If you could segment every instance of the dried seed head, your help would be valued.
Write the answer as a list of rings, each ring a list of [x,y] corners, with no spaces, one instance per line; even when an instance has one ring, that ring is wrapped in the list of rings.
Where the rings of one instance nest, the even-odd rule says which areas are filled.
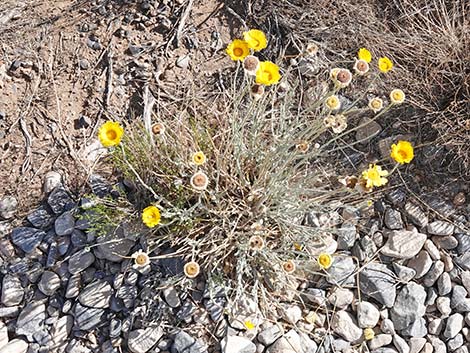
[[[355,72],[360,75],[362,75],[366,74],[369,70],[369,65],[366,60],[362,60],[358,59],[360,60],[356,60],[354,67]]]
[[[199,264],[193,261],[189,262],[184,265],[184,274],[189,278],[194,278],[198,276],[200,272],[200,268]]]
[[[161,123],[156,123],[152,125],[152,130],[153,134],[157,135],[162,134],[164,133],[165,129],[164,125]]]
[[[290,274],[294,272],[296,268],[295,264],[292,260],[288,260],[282,264],[283,269],[286,273]]]
[[[251,250],[261,250],[264,246],[264,240],[260,236],[254,235],[256,236],[252,236],[249,240],[249,245]]]
[[[201,191],[205,190],[207,187],[209,182],[208,178],[206,174],[202,172],[196,172],[191,178],[190,183],[192,187],[196,190]]]
[[[146,253],[141,250],[139,250],[130,256],[134,259],[134,263],[136,267],[143,267],[147,266],[150,262],[150,259],[147,253]]]
[[[344,88],[350,84],[352,80],[352,73],[347,69],[341,69],[337,72],[336,77],[336,79],[340,87]]]
[[[300,142],[296,145],[297,150],[302,153],[306,153],[309,149],[310,145],[307,141],[304,140]]]
[[[243,66],[247,74],[254,76],[256,76],[256,71],[258,70],[259,66],[260,63],[258,58],[257,57],[252,55],[248,55],[243,62]]]
[[[251,94],[255,100],[259,100],[263,95],[265,91],[265,89],[263,85],[259,84],[254,84],[251,88]]]
[[[306,51],[307,55],[312,56],[316,55],[317,54],[319,49],[317,45],[314,43],[309,43],[307,46]]]

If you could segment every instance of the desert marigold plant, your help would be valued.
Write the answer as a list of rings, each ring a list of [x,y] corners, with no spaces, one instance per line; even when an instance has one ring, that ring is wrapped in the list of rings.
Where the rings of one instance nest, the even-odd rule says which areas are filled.
[[[124,131],[123,127],[117,122],[111,121],[107,121],[99,128],[98,135],[99,139],[101,143],[104,147],[110,147],[117,146],[121,141]]]
[[[387,57],[380,57],[378,61],[378,66],[379,70],[383,73],[386,73],[393,69],[393,62]]]
[[[388,180],[386,177],[389,173],[385,170],[383,170],[381,166],[374,164],[370,164],[368,169],[364,171],[363,170],[362,177],[366,182],[366,187],[370,189],[374,187],[379,187],[387,184]]]
[[[266,48],[267,46],[267,40],[266,36],[263,31],[256,29],[252,29],[248,31],[243,33],[243,37],[246,43],[248,44],[249,48],[254,50],[255,51],[259,51]]]
[[[194,164],[199,166],[204,164],[206,162],[206,158],[205,154],[201,151],[197,151],[199,152],[195,152],[192,156],[192,161]]]
[[[247,42],[243,40],[237,39],[235,39],[227,46],[226,51],[232,60],[237,61],[243,61],[250,53],[249,47]]]
[[[330,110],[336,110],[340,109],[341,105],[339,98],[337,95],[332,95],[328,97],[327,97],[325,101],[325,106]]]
[[[325,270],[330,268],[333,262],[333,259],[331,255],[327,253],[322,253],[318,256],[317,261],[317,262],[321,269],[325,269]]]
[[[161,218],[160,214],[160,210],[155,206],[152,205],[145,208],[142,213],[142,220],[145,225],[150,228],[152,228],[156,226],[160,223],[160,218]]]
[[[280,81],[281,77],[279,67],[275,64],[269,61],[263,61],[265,62],[260,62],[258,70],[256,72],[256,83],[261,84],[268,86],[276,84]]]
[[[390,155],[393,160],[400,164],[404,164],[409,163],[413,160],[414,156],[414,150],[412,144],[408,141],[398,141],[398,143],[396,144],[392,144],[391,149],[391,153]]]
[[[390,99],[392,104],[400,104],[404,102],[405,100],[405,96],[404,92],[400,89],[395,89],[390,92]]]
[[[376,113],[382,110],[383,108],[383,101],[381,98],[375,97],[369,101],[368,107]]]
[[[360,48],[357,55],[359,59],[365,61],[366,63],[370,63],[372,59],[372,55],[370,51],[365,48]]]

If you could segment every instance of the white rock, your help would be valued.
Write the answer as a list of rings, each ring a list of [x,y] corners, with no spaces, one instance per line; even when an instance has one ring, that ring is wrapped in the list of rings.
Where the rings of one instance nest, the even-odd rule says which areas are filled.
[[[8,343],[9,339],[8,335],[8,331],[7,327],[2,320],[1,322],[0,320],[0,348],[4,346]]]
[[[447,349],[445,343],[437,337],[436,336],[428,335],[428,339],[429,341],[432,345],[435,353],[447,353]]]
[[[463,327],[464,319],[463,315],[459,313],[453,313],[447,320],[446,327],[443,334],[444,337],[449,339],[454,337],[460,332]]]
[[[438,336],[442,330],[443,326],[443,320],[439,318],[434,318],[436,319],[431,320],[428,325],[428,332],[429,334]]]
[[[368,345],[370,350],[374,350],[384,346],[389,345],[392,341],[393,337],[389,334],[378,334],[380,335],[376,335],[373,339],[368,342]]]
[[[450,298],[446,297],[438,297],[436,300],[436,307],[443,316],[444,317],[446,317],[450,315],[451,311],[450,302]]]
[[[434,348],[433,347],[431,343],[427,342],[426,342],[421,352],[422,353],[433,353]]]
[[[279,339],[267,349],[266,353],[303,353],[302,342],[301,338],[297,332],[292,329]],[[233,351],[234,353],[239,351]],[[223,352],[226,353],[228,352]]]
[[[416,272],[415,276],[414,278],[418,279],[424,276],[430,269],[432,265],[432,260],[427,251],[423,250],[419,252],[417,256],[412,259],[408,261],[407,266],[415,270]]]
[[[378,309],[374,304],[364,301],[358,304],[356,309],[357,311],[357,319],[359,327],[364,328],[368,327],[372,328],[376,326],[380,317],[380,313]]]
[[[470,271],[462,271],[461,274],[461,280],[463,285],[467,291],[468,292],[470,293]]]
[[[410,353],[419,353],[422,349],[426,343],[426,338],[422,338],[412,337],[409,341]]]
[[[299,306],[293,305],[292,306],[288,306],[283,309],[282,313],[282,317],[289,323],[295,325],[302,317],[302,311]]]
[[[348,312],[344,311],[339,311],[335,313],[332,322],[332,328],[334,332],[342,337],[349,342],[355,342],[359,340],[362,335],[362,331],[356,324],[354,319]]]
[[[383,319],[380,326],[382,332],[387,334],[391,334],[391,335],[395,334],[395,330],[394,323],[389,319]]]
[[[344,288],[338,287],[336,287],[328,297],[328,301],[335,307],[338,309],[344,309],[350,304],[351,304],[354,298],[354,295],[352,291]]]
[[[427,251],[433,260],[439,260],[440,258],[440,253],[438,249],[433,242],[429,239],[425,241],[424,248]]]
[[[49,172],[45,174],[43,184],[43,189],[46,194],[50,193],[53,190],[58,186],[61,185],[62,179],[62,175],[57,172],[53,171],[49,171]]]
[[[410,348],[406,342],[403,338],[396,334],[393,337],[393,343],[394,345],[400,353],[410,353]]]
[[[411,231],[403,230],[397,230],[388,232],[388,239],[385,245],[382,247],[381,252],[383,254],[394,258],[405,259],[409,259],[415,257],[419,252],[422,248],[427,238],[427,234],[420,233],[416,230]]]
[[[0,349],[0,353],[26,353],[28,349],[28,343],[21,339],[13,339],[7,344],[1,348]]]

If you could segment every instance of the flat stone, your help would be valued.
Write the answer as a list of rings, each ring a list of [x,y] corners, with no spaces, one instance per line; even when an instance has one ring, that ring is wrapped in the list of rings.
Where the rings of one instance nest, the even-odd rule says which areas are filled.
[[[27,216],[27,220],[36,228],[41,228],[41,229],[49,227],[53,222],[54,221],[53,217],[45,206],[41,206],[32,212]]]
[[[450,250],[455,248],[457,247],[459,243],[457,239],[453,236],[449,235],[450,236],[434,236],[432,237],[432,241],[436,246],[437,248],[442,249]]]
[[[6,274],[3,278],[2,285],[1,300],[2,304],[9,307],[18,305],[22,302],[24,295],[24,290],[19,279],[15,276],[10,274]]]
[[[408,282],[416,276],[416,271],[412,268],[405,266],[399,265],[398,263],[394,262],[393,263],[393,267],[395,272],[400,280],[400,281],[404,282]]]
[[[71,274],[77,274],[83,271],[93,264],[95,260],[95,257],[92,252],[88,251],[79,251],[70,257],[69,261],[69,265],[68,269]]]
[[[413,337],[425,337],[428,333],[426,325],[426,321],[425,319],[421,317],[416,320],[407,327],[401,331],[402,336]]]
[[[368,342],[369,350],[374,351],[380,348],[390,344],[392,342],[393,336],[390,334],[378,334]]]
[[[85,287],[81,292],[78,298],[79,302],[84,306],[95,308],[108,308],[110,304],[110,299],[113,292],[111,285],[107,282],[103,280],[96,280]]]
[[[28,343],[21,339],[15,338],[9,342],[4,346],[0,348],[0,353],[25,353],[28,351],[28,347],[29,347]]]
[[[395,334],[393,337],[393,343],[394,345],[397,349],[399,353],[410,353],[410,348],[406,341],[401,337],[399,335]]]
[[[466,270],[470,270],[470,250],[469,252],[463,253],[461,256],[454,258],[454,262],[458,265],[463,269]]]
[[[458,233],[453,236],[457,239],[458,243],[456,250],[459,256],[465,253],[470,252],[470,235],[468,234],[462,233]]]
[[[55,273],[51,271],[46,271],[42,274],[40,282],[39,281],[38,286],[39,290],[47,296],[51,296],[59,289],[61,285],[61,281],[59,276]]]
[[[338,249],[343,250],[349,249],[350,248],[354,245],[355,241],[358,236],[356,226],[353,222],[349,221],[347,221],[342,224],[340,228],[338,228],[337,233],[337,237]]]
[[[401,330],[404,329],[417,319],[423,316],[426,310],[426,306],[424,305],[426,298],[426,291],[422,286],[413,282],[409,282],[400,291],[393,306],[390,311],[392,320],[397,330]]]
[[[428,218],[425,212],[418,206],[408,201],[405,205],[405,213],[412,223],[421,228],[425,227],[428,223]]]
[[[62,186],[58,186],[51,192],[47,200],[47,202],[50,207],[55,214],[59,214],[63,213],[65,209],[68,204],[73,202],[68,193]]]
[[[359,273],[359,283],[361,291],[365,294],[375,299],[382,304],[389,308],[393,306],[396,297],[395,274],[384,265],[377,263],[370,263]]]
[[[75,220],[73,214],[70,212],[65,212],[56,218],[54,225],[54,228],[57,235],[62,236],[71,234],[73,232],[75,224]]]
[[[378,322],[380,317],[380,313],[377,307],[373,304],[365,301],[361,301],[356,307],[357,315],[357,319],[359,327],[364,328],[371,328],[376,326]]]
[[[98,237],[98,246],[99,254],[95,250],[95,255],[100,258],[113,262],[123,262],[124,257],[128,255],[130,250],[134,245],[135,241],[131,239],[119,236],[113,237],[104,236],[102,237]]]
[[[444,221],[437,220],[432,222],[427,225],[427,232],[432,235],[436,235],[443,236],[451,235],[454,233],[455,227],[453,224],[448,222]]]
[[[357,325],[353,317],[347,311],[341,310],[335,313],[332,320],[332,328],[334,332],[349,342],[355,342],[359,340],[362,335],[362,331]]]
[[[170,307],[175,308],[179,307],[181,304],[181,302],[175,287],[171,286],[172,287],[165,288],[163,291],[163,295],[165,299],[166,302]]]
[[[398,230],[400,231],[393,231],[387,232],[388,236],[388,240],[381,250],[382,254],[390,257],[402,259],[407,259],[415,257],[419,252],[422,248],[427,238],[426,234],[419,233],[416,231]]]
[[[284,331],[281,325],[279,325],[275,324],[263,330],[258,334],[257,339],[259,342],[265,346],[268,346],[275,342],[276,340],[284,334]]]
[[[414,278],[418,279],[423,277],[430,269],[433,263],[431,258],[427,252],[428,251],[422,250],[417,254],[417,256],[413,258],[408,261],[407,266],[415,270],[416,274]]]
[[[428,338],[429,341],[432,345],[434,349],[434,353],[447,353],[447,351],[445,343],[437,337],[429,335]]]
[[[448,339],[453,338],[462,330],[464,323],[464,318],[462,314],[458,313],[455,313],[450,316],[447,320],[446,326],[444,331],[443,336]]]
[[[401,214],[399,211],[392,208],[388,208],[385,213],[384,220],[384,222],[387,227],[388,228],[392,230],[398,230],[403,229],[404,226]]]
[[[172,353],[207,353],[207,351],[203,348],[199,342],[195,340],[192,336],[183,331],[179,331],[175,336],[173,340],[173,343],[170,349]]]
[[[65,347],[67,346],[74,321],[72,315],[66,315],[61,317],[56,321],[54,323],[51,331],[53,344],[51,348],[56,350],[59,352],[65,352]]]
[[[13,244],[17,246],[26,253],[32,253],[41,242],[46,235],[44,231],[34,228],[26,227],[19,227],[12,230],[11,236]]]
[[[299,306],[294,305],[290,305],[285,307],[284,307],[282,311],[282,316],[285,321],[293,325],[295,325],[302,317],[302,311]]]
[[[423,283],[426,287],[430,287],[434,285],[437,280],[441,275],[444,271],[444,264],[442,261],[438,260],[439,261],[435,261],[431,268],[428,272],[424,277],[423,279]]]
[[[352,291],[348,289],[344,288],[337,287],[332,290],[332,291],[328,298],[329,303],[333,305],[335,308],[340,309],[345,309],[348,305],[352,303],[354,299],[354,295]],[[300,314],[300,319],[302,315]]]
[[[85,331],[89,331],[95,328],[104,322],[104,318],[105,310],[98,308],[92,308],[83,306],[78,302],[75,307],[75,324],[77,329]]]
[[[452,285],[450,276],[447,272],[443,272],[437,281],[438,291],[439,291],[439,295],[443,296],[448,294],[450,293],[452,289]]]
[[[410,353],[419,353],[422,349],[424,346],[426,342],[426,339],[424,338],[412,337],[409,341]]]
[[[300,353],[304,352],[302,346],[302,341],[300,336],[295,330],[291,329],[287,333],[277,340],[267,349],[266,353]],[[236,350],[229,352],[237,352]],[[254,353],[255,350],[251,351]],[[223,352],[226,353],[228,352]]]
[[[365,117],[360,120],[358,127],[359,126],[360,126],[356,131],[356,141],[361,142],[359,143],[364,143],[376,136],[382,131],[382,128],[377,122],[366,117]]]
[[[447,346],[448,350],[452,352],[459,348],[463,345],[464,341],[464,339],[463,335],[459,333],[453,338],[447,341]]]
[[[334,257],[334,266],[332,266],[328,269],[328,273],[327,282],[331,284],[335,284],[344,286],[355,285],[355,275],[356,265],[353,260],[349,255],[348,257],[339,255]]]
[[[163,329],[159,327],[154,328],[150,327],[144,329],[139,329],[129,332],[128,343],[129,350],[134,353],[145,353],[149,351],[157,342],[163,335]]]
[[[33,302],[26,305],[20,313],[17,320],[16,327],[16,335],[26,335],[28,342],[33,342],[33,334],[35,333],[43,327],[43,324],[46,317],[46,308],[44,304],[37,302]]]

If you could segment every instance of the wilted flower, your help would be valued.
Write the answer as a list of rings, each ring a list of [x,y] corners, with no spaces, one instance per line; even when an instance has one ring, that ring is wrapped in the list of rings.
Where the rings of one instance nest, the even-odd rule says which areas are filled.
[[[403,91],[400,89],[395,89],[391,91],[390,96],[390,97],[392,104],[399,104],[403,103],[405,99],[405,95]]]
[[[110,147],[118,145],[120,143],[124,130],[122,126],[117,122],[107,121],[99,128],[98,136],[101,143],[104,147]]]
[[[352,73],[347,69],[340,69],[336,74],[336,83],[340,88],[344,88],[348,86],[351,83],[352,79]]]
[[[345,115],[339,114],[334,117],[334,121],[331,127],[334,133],[338,134],[346,130],[347,126],[347,120]]]
[[[335,117],[331,115],[327,115],[329,116],[326,116],[323,120],[324,125],[328,128],[333,126],[335,122]]]
[[[250,92],[251,92],[252,97],[257,101],[257,100],[261,99],[265,91],[264,86],[260,84],[254,84],[251,88]]]
[[[414,151],[413,147],[411,143],[407,141],[398,141],[398,143],[396,144],[392,144],[391,148],[391,152],[390,156],[397,162],[401,164],[410,163],[414,157]]]
[[[263,31],[255,29],[253,29],[246,32],[244,32],[243,35],[244,39],[248,45],[250,49],[252,49],[255,51],[259,51],[267,47],[267,40],[265,35]]]
[[[191,186],[196,190],[201,191],[205,190],[207,187],[209,182],[208,178],[206,174],[202,172],[197,172],[191,177],[190,182]]]
[[[336,81],[338,72],[342,69],[340,68],[333,68],[332,70],[331,68],[329,75],[331,80]]]
[[[160,219],[161,217],[159,209],[155,206],[152,205],[145,208],[142,213],[142,220],[145,225],[150,228],[154,227],[160,223]]]
[[[326,253],[322,253],[318,256],[317,261],[317,262],[322,269],[327,269],[331,267],[333,260],[332,256],[330,254]]]
[[[165,130],[165,126],[161,123],[156,123],[152,125],[152,130],[153,134],[157,135],[162,134],[163,134]]]
[[[231,57],[231,59],[235,61],[239,61],[243,60],[249,55],[250,51],[249,52],[249,47],[246,41],[238,39],[235,39],[228,45],[226,50],[227,54]]]
[[[375,97],[369,101],[368,107],[376,113],[383,109],[383,102],[381,98]]]
[[[372,340],[374,338],[375,334],[374,330],[371,328],[365,328],[363,332],[364,336],[364,339],[367,340]]]
[[[392,69],[393,67],[393,63],[389,58],[385,57],[381,57],[378,61],[378,66],[380,71],[384,73],[386,73]]]
[[[340,100],[339,100],[338,96],[334,95],[332,95],[328,97],[325,102],[326,107],[331,110],[336,110],[340,108],[341,106]]]
[[[199,264],[193,261],[192,261],[185,264],[183,269],[186,276],[186,277],[190,278],[194,278],[198,276],[200,272],[200,268]]]
[[[292,260],[288,260],[282,264],[283,269],[286,273],[290,274],[294,272],[296,268],[295,264]]]
[[[253,235],[249,240],[249,246],[251,250],[261,250],[264,246],[264,242],[263,238],[257,235]]]
[[[256,83],[265,85],[267,86],[278,83],[281,78],[280,72],[279,71],[279,67],[275,64],[269,61],[263,61],[265,62],[260,62],[258,70],[256,72]]]
[[[366,74],[369,70],[369,65],[367,61],[359,59],[360,60],[356,60],[356,61],[353,68],[357,74],[362,75]]]
[[[314,43],[309,43],[307,46],[306,51],[307,55],[312,56],[316,55],[317,54],[319,49],[317,45]]]
[[[138,250],[138,251],[132,254],[130,258],[134,259],[134,266],[137,267],[144,267],[148,265],[150,263],[150,259],[147,253],[143,252],[142,250]]]
[[[205,154],[201,151],[197,151],[199,152],[195,152],[192,156],[192,162],[197,165],[202,165],[206,162],[206,158]]]
[[[307,141],[303,140],[296,145],[296,149],[300,152],[302,153],[306,153],[309,149],[310,145]]]
[[[348,188],[352,189],[356,189],[355,188],[358,182],[358,178],[355,176],[346,176],[338,179],[338,180],[340,183]]]
[[[244,60],[243,62],[243,66],[245,70],[246,73],[253,76],[256,76],[256,73],[259,67],[260,62],[258,58],[257,57],[252,55],[248,55]]]
[[[296,243],[294,243],[294,249],[298,251],[302,251],[303,249],[303,248],[302,244]]]
[[[372,55],[370,51],[365,48],[360,48],[358,52],[358,58],[367,62],[368,63],[370,63],[372,59]]]
[[[370,164],[368,170],[364,171],[363,170],[362,177],[366,182],[366,188],[370,189],[371,188],[375,186],[376,187],[382,186],[386,184],[389,180],[385,177],[389,175],[388,171],[384,170],[379,166],[375,164]]]

